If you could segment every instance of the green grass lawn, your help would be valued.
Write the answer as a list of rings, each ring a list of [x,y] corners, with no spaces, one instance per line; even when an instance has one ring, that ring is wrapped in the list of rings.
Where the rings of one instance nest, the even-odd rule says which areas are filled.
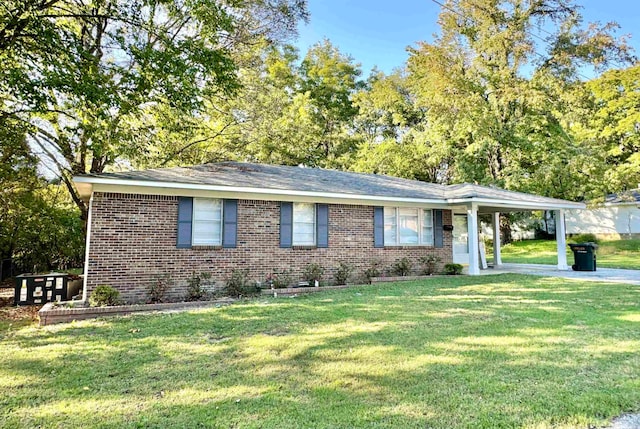
[[[511,243],[502,247],[502,261],[508,263],[557,264],[557,257],[556,242],[547,240],[524,240]],[[640,269],[640,239],[632,239],[629,240],[604,241],[600,243],[596,253],[597,257],[597,266],[611,268]],[[567,245],[567,259],[569,265],[573,264],[573,253]],[[489,247],[486,252],[488,259],[492,261],[492,249]]]
[[[444,278],[361,287],[294,298],[262,298],[228,306],[197,311],[78,322],[47,327],[5,325],[0,333],[0,427],[129,428],[203,427],[274,428],[356,427],[419,428],[585,428],[604,424],[618,414],[640,410],[640,289],[636,286],[596,283],[516,275]]]

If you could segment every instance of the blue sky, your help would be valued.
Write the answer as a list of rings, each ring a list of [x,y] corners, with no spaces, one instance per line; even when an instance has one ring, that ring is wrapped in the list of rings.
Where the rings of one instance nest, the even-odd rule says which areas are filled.
[[[407,58],[406,47],[422,40],[431,42],[433,33],[438,32],[437,19],[441,7],[430,0],[308,0],[311,16],[309,24],[300,26],[300,35],[296,44],[303,55],[310,46],[326,37],[339,47],[342,52],[350,55],[361,64],[365,77],[374,65],[386,73],[403,64]],[[640,54],[640,0],[577,0],[577,3],[583,6],[582,13],[586,21],[595,21],[604,22],[615,21],[622,26],[618,34],[632,34],[631,45],[635,47],[636,54]]]

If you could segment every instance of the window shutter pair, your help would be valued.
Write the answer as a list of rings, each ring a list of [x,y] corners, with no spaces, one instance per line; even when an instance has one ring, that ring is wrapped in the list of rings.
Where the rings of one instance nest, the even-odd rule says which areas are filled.
[[[193,206],[193,197],[179,197],[178,202],[178,215],[177,248],[192,248],[192,228]],[[222,247],[227,248],[235,248],[237,241],[237,210],[238,200],[223,199]]]
[[[374,248],[384,248],[384,207],[374,207]],[[434,247],[439,248],[444,247],[443,232],[443,210],[433,210],[434,216]]]
[[[293,226],[293,202],[281,202],[280,207],[280,248],[288,248],[292,247]],[[316,247],[321,248],[328,248],[328,204],[316,204]]]

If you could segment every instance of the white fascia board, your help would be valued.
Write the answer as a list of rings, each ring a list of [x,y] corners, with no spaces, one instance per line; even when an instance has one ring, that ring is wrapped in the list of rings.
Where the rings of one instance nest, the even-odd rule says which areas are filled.
[[[449,207],[444,199],[428,199],[378,196],[309,191],[271,189],[213,185],[164,182],[141,181],[87,177],[75,177],[73,181],[77,184],[91,183],[93,192],[105,192],[152,195],[168,195],[202,197],[212,197],[254,199],[258,200],[333,203],[364,205],[398,205],[443,208]]]
[[[471,198],[449,199],[445,200],[450,204],[461,204],[476,203],[480,206],[484,206],[504,208],[530,210],[545,210],[568,209],[582,209],[587,207],[584,203],[568,202],[570,201],[564,202],[543,203],[531,201],[517,201],[483,198],[477,198],[473,197]]]

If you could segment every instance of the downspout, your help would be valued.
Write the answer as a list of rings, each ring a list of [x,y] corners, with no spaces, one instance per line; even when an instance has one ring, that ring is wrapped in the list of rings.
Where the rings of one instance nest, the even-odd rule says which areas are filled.
[[[83,282],[83,286],[82,300],[85,304],[88,299],[87,293],[88,281],[88,275],[90,248],[91,237],[92,219],[93,193],[92,191],[89,201],[87,223],[87,228],[85,248],[84,276]]]

